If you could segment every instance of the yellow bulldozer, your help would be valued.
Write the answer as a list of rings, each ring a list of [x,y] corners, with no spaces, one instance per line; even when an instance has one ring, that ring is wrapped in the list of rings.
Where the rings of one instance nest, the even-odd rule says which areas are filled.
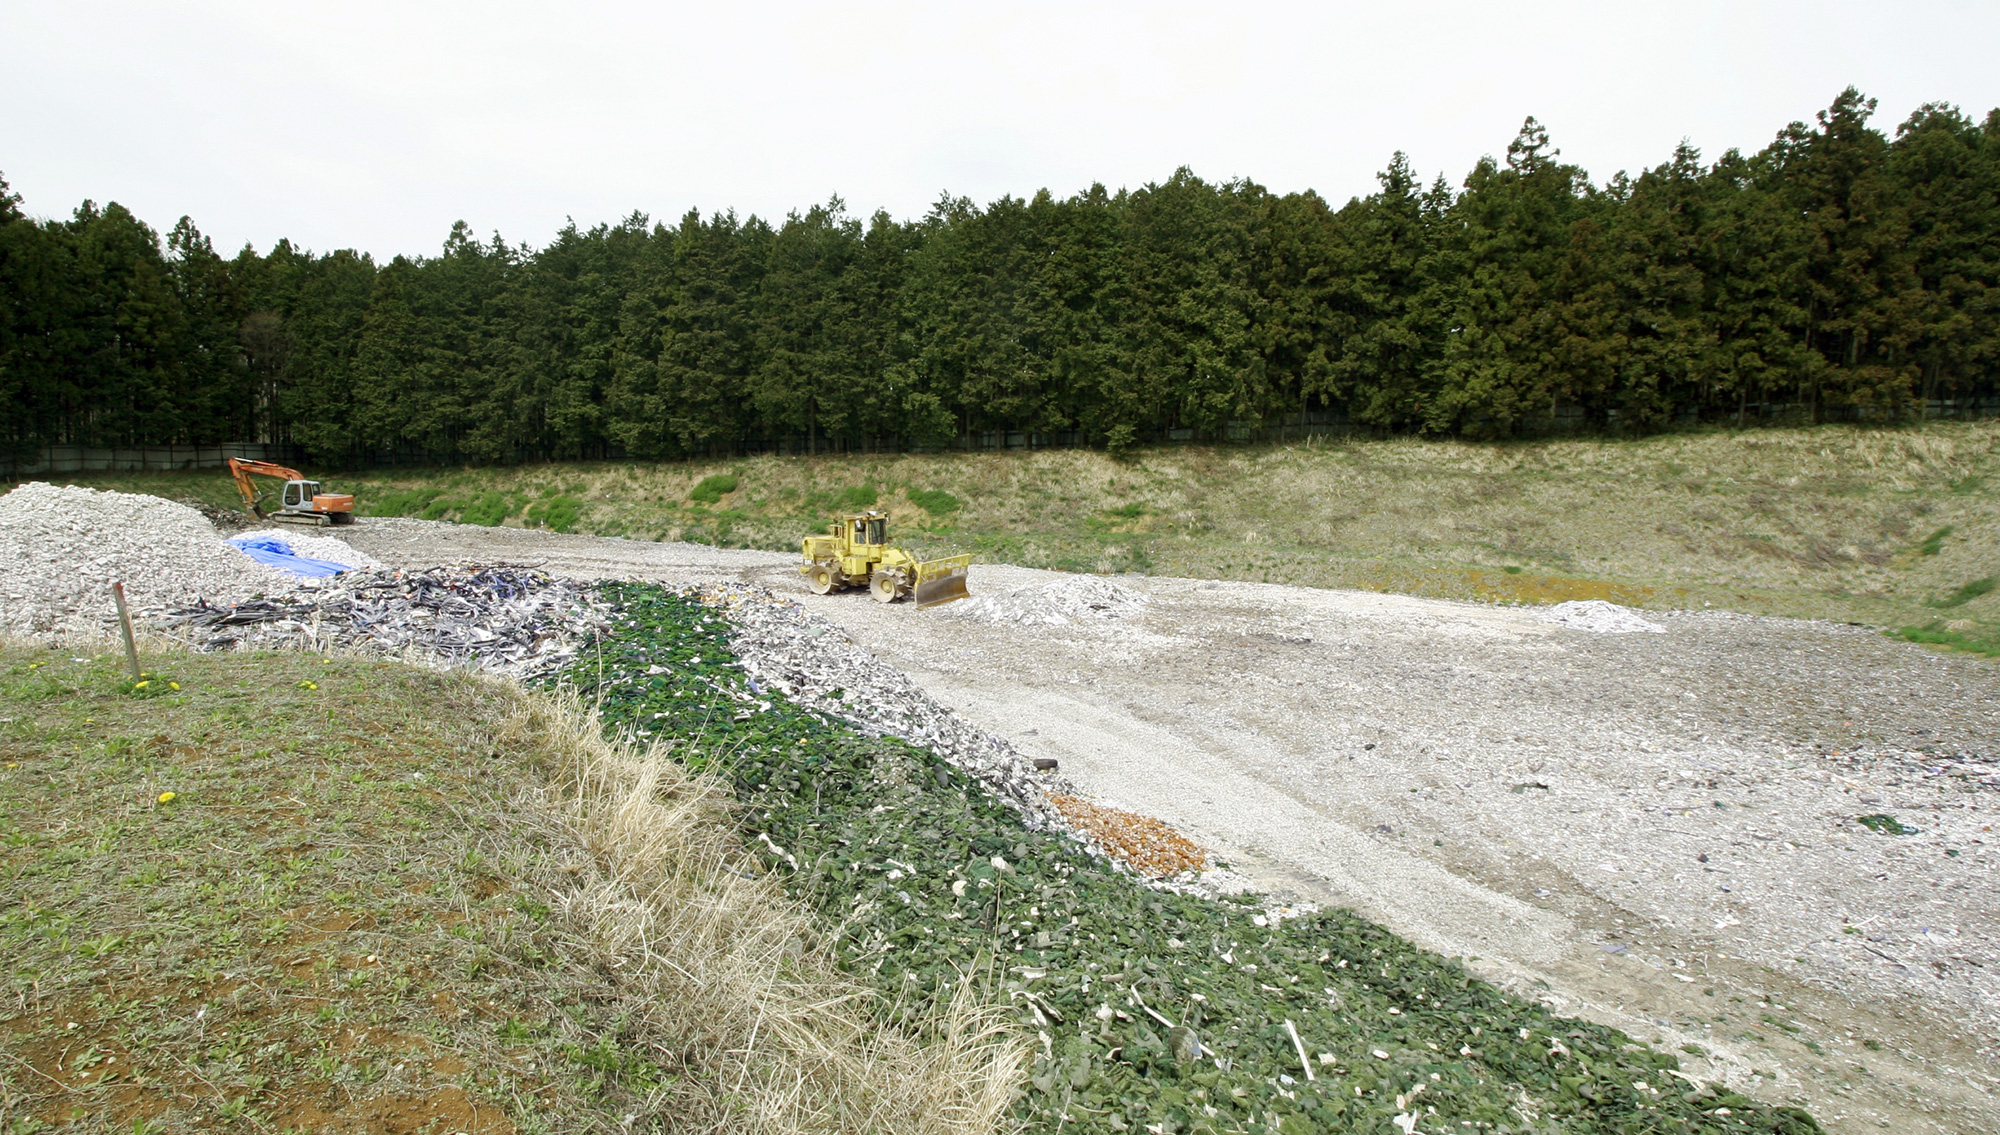
[[[870,510],[843,515],[824,535],[805,536],[802,543],[804,561],[799,567],[814,592],[821,594],[852,586],[867,586],[877,602],[890,603],[905,595],[913,595],[919,609],[967,597],[966,581],[972,556],[962,555],[920,562],[908,553],[888,544],[886,511]]]

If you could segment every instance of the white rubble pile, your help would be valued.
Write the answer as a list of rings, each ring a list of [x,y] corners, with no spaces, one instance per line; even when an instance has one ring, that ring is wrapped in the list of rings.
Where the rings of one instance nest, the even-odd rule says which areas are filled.
[[[232,649],[357,649],[451,666],[470,666],[528,681],[554,674],[609,626],[608,615],[585,585],[520,568],[498,567],[439,567],[416,573],[379,569],[306,580],[281,594],[223,606],[204,602],[148,613],[156,624],[204,651]]]
[[[730,643],[746,674],[802,706],[842,719],[868,735],[895,737],[935,752],[954,767],[982,781],[1021,812],[1030,830],[1067,830],[1067,826],[1043,794],[1049,791],[1072,793],[1076,790],[1052,773],[1038,773],[1030,760],[1004,741],[970,723],[934,699],[902,673],[851,642],[838,626],[762,589],[728,588],[709,593],[726,606],[737,632]]]
[[[1635,610],[1600,600],[1563,602],[1536,614],[1538,619],[1571,629],[1600,634],[1645,633],[1666,633],[1666,626],[1646,619]]]
[[[109,636],[116,626],[110,582],[121,581],[134,608],[184,602],[200,597],[225,601],[287,587],[289,578],[253,561],[224,544],[209,521],[193,508],[157,497],[35,482],[22,485],[0,497],[0,631],[64,639]]]
[[[1077,575],[996,595],[964,599],[945,608],[942,613],[953,618],[1027,626],[1060,625],[1087,619],[1114,619],[1140,612],[1148,602],[1147,595],[1099,576]]]
[[[344,565],[356,569],[374,569],[384,566],[380,561],[335,537],[311,535],[274,528],[243,532],[232,536],[230,540],[247,541],[279,540],[290,546],[295,555]]]

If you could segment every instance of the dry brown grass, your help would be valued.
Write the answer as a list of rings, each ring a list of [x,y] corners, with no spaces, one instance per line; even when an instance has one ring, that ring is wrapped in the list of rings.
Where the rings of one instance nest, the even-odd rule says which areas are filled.
[[[728,790],[709,779],[693,777],[657,748],[643,753],[603,740],[594,721],[573,703],[539,695],[519,695],[510,730],[553,746],[564,758],[556,808],[597,862],[566,895],[561,907],[603,967],[616,972],[619,1003],[613,1009],[639,1044],[673,1051],[710,1074],[661,1087],[646,1110],[681,1115],[693,1127],[762,1132],[867,1132],[960,1135],[991,1131],[1010,1101],[1028,1055],[1000,1014],[977,999],[975,982],[963,980],[924,1038],[880,1028],[867,1009],[872,992],[839,976],[815,942],[814,922],[743,854]]]

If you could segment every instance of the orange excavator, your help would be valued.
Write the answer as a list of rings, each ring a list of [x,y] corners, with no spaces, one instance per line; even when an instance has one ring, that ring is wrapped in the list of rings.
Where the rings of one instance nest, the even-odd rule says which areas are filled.
[[[259,518],[318,525],[350,525],[354,519],[354,497],[350,494],[322,493],[320,481],[307,479],[299,471],[273,463],[230,458],[227,465],[246,507]],[[250,478],[254,475],[281,479],[285,481],[278,509],[268,513],[262,505],[262,495]]]

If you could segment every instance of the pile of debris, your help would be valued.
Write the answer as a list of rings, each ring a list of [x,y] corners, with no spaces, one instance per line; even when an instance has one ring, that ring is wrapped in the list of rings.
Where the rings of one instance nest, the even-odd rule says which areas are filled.
[[[1088,619],[1116,619],[1140,612],[1148,602],[1147,595],[1102,577],[1079,574],[997,595],[973,598],[950,605],[941,612],[948,617],[1028,626],[1061,625]]]
[[[1209,869],[1210,857],[1205,850],[1159,819],[1096,803],[1072,795],[1052,794],[1050,799],[1066,822],[1096,850],[1149,878],[1162,879]]]
[[[115,610],[109,585],[122,580],[134,606],[182,603],[199,596],[222,602],[287,587],[289,580],[226,546],[208,520],[192,508],[162,498],[35,482],[23,485],[0,497],[0,631],[62,639],[97,637],[115,633]]]
[[[731,587],[706,590],[705,600],[726,610],[736,630],[730,644],[746,675],[801,705],[847,722],[868,735],[895,737],[935,752],[948,763],[982,781],[1019,810],[1032,831],[1064,828],[1045,792],[1070,790],[1055,774],[1036,771],[1032,762],[1003,740],[978,728],[929,696],[901,672],[854,645],[836,625],[762,589]]]
[[[253,514],[240,510],[217,506],[192,496],[175,498],[175,502],[186,506],[200,513],[220,532],[226,533],[244,530],[252,526],[259,519]]]
[[[146,612],[158,628],[186,639],[198,650],[255,649],[357,649],[446,665],[474,667],[528,681],[550,676],[607,627],[607,614],[587,587],[524,568],[498,567],[441,567],[415,573],[389,570],[356,571],[305,582],[281,594],[225,605],[202,602]]]
[[[1601,600],[1563,602],[1536,614],[1536,618],[1571,629],[1603,634],[1642,633],[1666,633],[1666,626],[1648,620],[1634,610]]]

